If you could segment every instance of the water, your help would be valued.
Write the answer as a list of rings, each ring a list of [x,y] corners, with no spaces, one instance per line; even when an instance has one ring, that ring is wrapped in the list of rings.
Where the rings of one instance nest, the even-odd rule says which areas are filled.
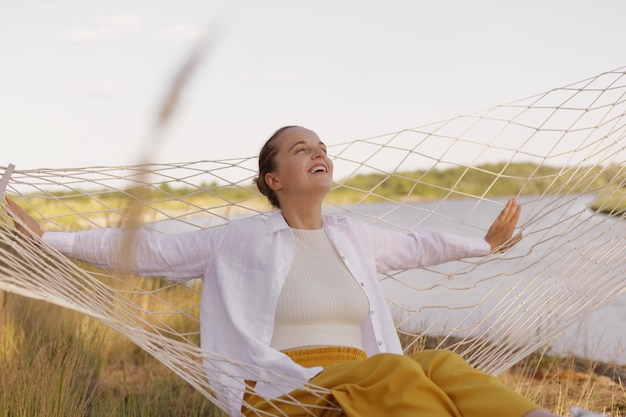
[[[571,353],[589,358],[626,364],[626,275],[623,249],[626,238],[626,221],[598,214],[588,208],[594,199],[594,195],[566,195],[520,199],[524,209],[519,223],[524,239],[507,253],[477,260],[478,264],[454,262],[429,270],[408,271],[397,277],[383,281],[383,287],[390,298],[404,307],[411,307],[416,313],[404,313],[407,327],[421,327],[446,333],[448,327],[479,329],[460,331],[460,335],[475,335],[485,332],[493,334],[493,342],[542,347],[549,343],[554,353],[563,354]],[[502,204],[466,199],[459,199],[406,205],[380,204],[356,207],[353,215],[368,220],[383,215],[376,223],[388,228],[393,223],[405,228],[444,230],[467,236],[481,236],[502,208]]]
[[[626,276],[623,250],[626,237],[626,221],[597,214],[588,208],[595,197],[591,194],[520,198],[523,208],[519,225],[524,237],[515,247],[505,253],[468,261],[454,262],[424,270],[407,271],[383,279],[381,285],[394,306],[394,314],[406,329],[427,329],[432,334],[448,334],[450,328],[460,329],[455,334],[466,336],[489,335],[492,343],[535,350],[550,344],[554,353],[563,354],[572,353],[589,358],[626,364],[626,327]],[[502,208],[504,200],[451,199],[444,201],[400,205],[392,203],[364,204],[346,209],[349,215],[389,228],[446,231],[466,236],[484,236],[485,231]],[[169,223],[160,225],[167,231],[183,231],[174,224]],[[345,209],[329,208],[326,213],[345,213]]]

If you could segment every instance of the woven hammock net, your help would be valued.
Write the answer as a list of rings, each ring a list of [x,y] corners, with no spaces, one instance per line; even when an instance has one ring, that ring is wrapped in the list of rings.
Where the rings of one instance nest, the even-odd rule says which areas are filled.
[[[475,366],[496,375],[548,343],[583,316],[613,300],[626,290],[624,251],[625,242],[626,70],[622,68],[515,102],[428,125],[328,146],[336,168],[336,184],[326,201],[324,212],[353,216],[378,225],[399,230],[434,229],[470,236],[483,236],[508,197],[517,197],[524,207],[519,229],[524,239],[507,253],[450,263],[424,270],[398,272],[379,276],[407,353],[424,347],[453,349]],[[108,227],[143,227],[162,234],[218,227],[231,219],[266,214],[270,208],[251,183],[256,173],[256,156],[237,159],[126,166],[20,170],[7,163],[0,185],[0,192],[13,198],[35,217],[46,231],[70,231]],[[18,235],[7,213],[0,210],[0,290],[50,302],[89,315],[122,334],[170,368],[219,407],[229,409],[225,399],[215,396],[209,386],[226,362],[250,375],[266,371],[198,347],[199,280],[177,285],[161,280],[116,275],[82,265]]]

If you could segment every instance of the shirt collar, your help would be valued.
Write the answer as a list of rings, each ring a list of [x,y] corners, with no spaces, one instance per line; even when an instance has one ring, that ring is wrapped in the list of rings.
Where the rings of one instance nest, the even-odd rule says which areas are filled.
[[[280,211],[277,211],[267,218],[267,230],[268,234],[272,234],[280,230],[289,228]]]
[[[268,234],[272,234],[280,230],[289,229],[289,226],[284,219],[284,218],[279,210],[271,215],[267,219],[267,230]],[[336,223],[336,219],[334,216],[322,215],[322,224],[323,228],[334,225]]]

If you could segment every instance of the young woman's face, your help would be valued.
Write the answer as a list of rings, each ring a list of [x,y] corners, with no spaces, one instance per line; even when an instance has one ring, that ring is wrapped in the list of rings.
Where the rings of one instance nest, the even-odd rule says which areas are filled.
[[[273,191],[294,194],[316,192],[322,192],[326,194],[332,186],[333,163],[327,156],[326,147],[315,132],[301,127],[294,127],[286,130],[276,138],[278,149],[276,156],[276,170],[266,175],[266,180]]]

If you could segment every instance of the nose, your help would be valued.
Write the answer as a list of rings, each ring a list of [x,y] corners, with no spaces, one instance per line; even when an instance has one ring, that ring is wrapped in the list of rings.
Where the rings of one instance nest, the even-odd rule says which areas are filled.
[[[312,153],[312,158],[315,159],[323,157],[325,154],[324,150],[316,147]]]

